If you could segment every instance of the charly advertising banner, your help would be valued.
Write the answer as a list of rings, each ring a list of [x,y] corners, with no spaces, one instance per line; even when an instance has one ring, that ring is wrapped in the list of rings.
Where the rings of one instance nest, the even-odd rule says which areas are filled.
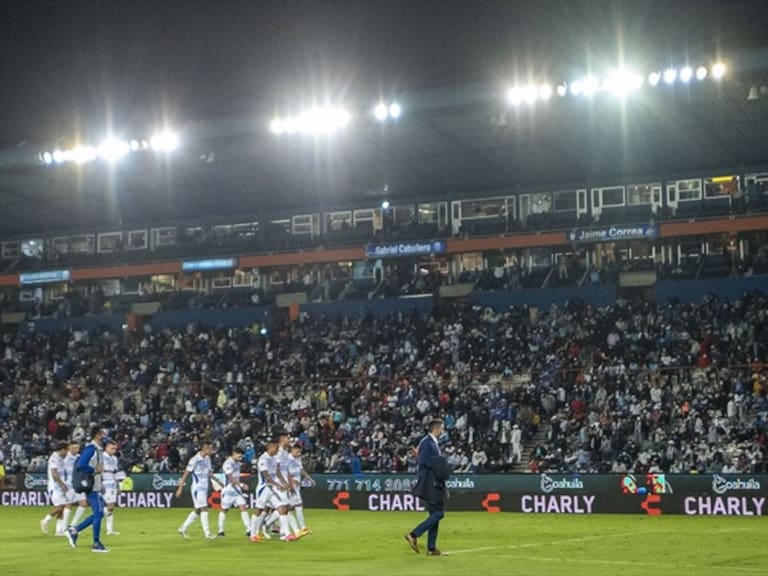
[[[690,515],[761,516],[768,515],[768,476],[703,474],[697,475],[636,474],[594,475],[532,474],[528,475],[456,475],[447,482],[450,495],[446,508],[456,511],[469,511],[566,514],[616,513],[657,515],[668,514]],[[341,511],[360,510],[380,512],[423,511],[427,507],[410,492],[416,478],[408,475],[315,475],[315,486],[305,485],[302,490],[303,503],[310,508],[329,508]],[[180,479],[178,474],[141,474],[129,476],[122,482],[118,503],[124,507],[147,508],[190,507],[191,501],[187,489],[179,500],[173,495]],[[0,506],[48,506],[51,502],[46,492],[47,482],[45,474],[27,474],[5,479],[4,490],[0,491]],[[219,508],[220,494],[213,490],[208,501],[212,508]],[[250,506],[255,505],[255,493],[250,490]],[[256,478],[245,479],[254,489]]]

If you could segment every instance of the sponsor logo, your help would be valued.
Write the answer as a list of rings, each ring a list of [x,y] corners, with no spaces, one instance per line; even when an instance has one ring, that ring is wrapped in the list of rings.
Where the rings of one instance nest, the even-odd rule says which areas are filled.
[[[43,488],[47,488],[47,477],[42,475],[38,475],[26,474],[24,478],[24,486],[29,490]]]
[[[540,487],[543,492],[548,494],[556,490],[579,490],[584,489],[584,484],[579,478],[565,478],[557,480],[546,474],[542,474],[540,480]]]
[[[475,484],[472,479],[467,477],[457,478],[447,480],[445,484],[447,488],[452,489],[470,489],[470,490],[475,488]]]
[[[760,482],[752,478],[745,480],[739,478],[733,479],[727,479],[717,474],[713,474],[712,489],[717,494],[724,494],[731,491],[747,491],[760,490],[761,486]]]
[[[153,474],[152,485],[155,490],[161,490],[165,488],[170,488],[174,489],[178,486],[178,481],[172,477],[164,477],[159,474]]]

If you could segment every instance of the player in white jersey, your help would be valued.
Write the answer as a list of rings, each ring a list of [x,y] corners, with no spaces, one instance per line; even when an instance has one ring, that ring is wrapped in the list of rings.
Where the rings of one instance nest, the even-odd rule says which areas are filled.
[[[68,488],[65,482],[65,474],[64,457],[67,451],[68,445],[66,442],[58,442],[55,446],[53,452],[48,460],[47,473],[48,481],[47,488],[49,497],[53,507],[40,522],[41,531],[46,534],[48,533],[48,525],[53,518],[60,518],[67,500],[67,496]]]
[[[312,487],[315,483],[309,474],[304,470],[302,462],[302,445],[296,442],[291,448],[291,452],[288,461],[288,474],[290,478],[291,484],[288,501],[291,509],[295,514],[299,529],[299,533],[300,537],[312,534],[306,525],[303,512],[303,501],[301,495],[301,486],[304,478]]]
[[[61,529],[57,526],[57,535],[66,536],[65,531],[67,527],[78,524],[89,506],[85,494],[77,493],[73,490],[72,481],[76,462],[79,457],[81,447],[79,442],[75,441],[70,441],[68,451],[64,459],[65,467],[65,481],[69,489],[67,495],[67,502],[64,509],[61,522]],[[74,517],[71,523],[69,521],[73,506],[77,505]]]
[[[180,498],[188,476],[192,475],[191,492],[194,509],[178,530],[182,537],[186,539],[187,535],[186,531],[199,515],[203,529],[206,538],[215,539],[214,535],[210,532],[208,510],[208,502],[209,482],[213,477],[210,456],[213,452],[213,444],[209,441],[204,441],[201,446],[200,451],[190,459],[177,488],[176,497]]]
[[[250,520],[244,495],[248,493],[248,485],[240,481],[241,468],[241,464],[244,454],[242,449],[236,447],[232,449],[230,456],[223,464],[223,473],[225,477],[225,485],[221,491],[221,508],[218,518],[218,536],[221,537],[225,536],[224,528],[227,513],[231,508],[236,507],[240,508],[241,518],[247,533],[250,529]]]
[[[274,509],[278,511],[281,528],[281,539],[285,541],[292,541],[297,539],[296,535],[290,531],[287,514],[288,508],[285,496],[287,486],[284,481],[278,478],[277,443],[274,439],[268,439],[266,450],[258,459],[258,470],[259,480],[256,493],[257,498],[254,513],[251,519],[250,538],[252,542],[260,542],[263,538],[260,534],[266,515],[266,509]]]
[[[296,518],[292,513],[292,508],[289,503],[289,496],[292,486],[290,475],[289,475],[291,443],[289,434],[283,431],[279,437],[279,447],[277,455],[278,463],[277,475],[283,484],[282,493],[282,497],[288,505],[288,513],[287,513],[290,532],[298,537],[302,537]],[[281,527],[281,536],[285,536],[285,533]]]
[[[117,443],[113,440],[109,440],[104,447],[103,464],[102,481],[104,489],[104,499],[106,506],[105,516],[106,522],[106,535],[119,535],[119,532],[114,530],[114,510],[116,507],[119,490],[119,483],[126,475],[119,470],[118,459],[116,455],[117,449]]]

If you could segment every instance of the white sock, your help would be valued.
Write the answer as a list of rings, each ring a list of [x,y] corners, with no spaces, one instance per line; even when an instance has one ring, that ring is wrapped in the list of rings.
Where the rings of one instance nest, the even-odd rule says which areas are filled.
[[[78,506],[76,510],[75,509],[74,519],[73,517],[72,525],[77,526],[80,522],[80,520],[84,514],[86,509],[85,507]]]
[[[192,511],[182,525],[181,528],[182,531],[185,531],[193,524],[197,517],[197,513],[194,511]]]
[[[281,528],[280,534],[282,538],[290,534],[290,529],[288,520],[287,515],[283,514],[279,515],[279,519]]]
[[[303,506],[298,506],[294,509],[296,516],[296,518],[301,529],[305,529],[306,527],[303,511]]]
[[[72,510],[71,508],[65,508],[63,511],[62,519],[64,527],[65,528],[69,526],[68,520],[69,520]]]
[[[113,532],[114,514],[113,512],[107,512],[106,519],[106,525],[107,533],[112,532]]]
[[[56,524],[56,533],[58,534],[63,533],[65,527],[64,524],[63,519],[59,518],[61,519],[57,519]]]
[[[50,522],[53,518],[54,517],[47,513],[43,520],[43,523],[47,525],[47,524],[51,523]]]
[[[205,536],[210,534],[209,520],[208,511],[204,510],[200,515],[202,525]]]
[[[249,515],[247,511],[241,511],[241,518],[246,530],[250,530],[250,524]]]
[[[225,521],[226,517],[226,513],[222,511],[220,511],[218,517],[218,529],[219,533],[223,533],[224,531]]]
[[[251,516],[251,536],[257,536],[263,524],[265,515],[263,511],[257,515]]]
[[[299,530],[295,516],[290,512],[286,514],[291,532],[292,533],[296,534]]]
[[[267,518],[265,522],[265,528],[268,529],[278,520],[279,516],[279,514],[277,510],[273,510],[269,516]]]

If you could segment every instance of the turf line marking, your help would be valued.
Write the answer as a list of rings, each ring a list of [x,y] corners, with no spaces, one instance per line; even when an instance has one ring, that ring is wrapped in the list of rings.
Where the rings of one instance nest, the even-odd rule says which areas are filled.
[[[599,559],[580,559],[561,557],[552,557],[517,555],[500,555],[494,557],[560,563],[566,563],[599,564],[621,566],[644,566],[658,568],[664,568],[670,570],[682,568],[688,570],[705,570],[715,568],[719,570],[732,571],[740,572],[750,574],[764,574],[765,570],[763,569],[734,566],[710,565],[698,565],[684,564],[680,565],[659,563],[655,562],[611,560]]]
[[[452,555],[462,554],[504,549],[519,549],[543,546],[576,543],[598,539],[621,537],[631,536],[629,534],[625,534],[602,535],[598,535],[574,538],[565,540],[555,541],[546,541],[530,543],[495,546],[489,546],[477,548],[452,551],[447,552]]]

